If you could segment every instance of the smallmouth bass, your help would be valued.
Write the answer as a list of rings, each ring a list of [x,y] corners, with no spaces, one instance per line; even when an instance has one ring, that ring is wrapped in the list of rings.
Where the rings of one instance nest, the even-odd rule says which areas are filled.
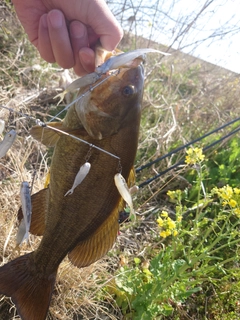
[[[35,251],[19,257],[0,268],[0,293],[10,296],[15,304],[19,314],[23,320],[44,320],[47,314],[59,265],[66,255],[75,266],[82,267],[87,266],[104,256],[111,248],[117,238],[119,212],[123,210],[123,201],[114,183],[114,177],[119,171],[121,165],[121,174],[129,184],[132,176],[132,169],[137,149],[144,78],[142,65],[135,68],[124,68],[116,75],[110,78],[91,92],[87,92],[79,102],[71,106],[63,122],[57,123],[49,123],[48,125],[62,130],[86,141],[119,157],[116,158],[80,142],[70,137],[54,131],[48,128],[34,127],[31,132],[34,137],[45,144],[55,146],[50,169],[50,182],[48,187],[32,195],[32,212],[30,232],[36,235],[43,235],[40,245]],[[65,197],[66,193],[71,190],[80,167],[87,162],[91,163],[91,168],[82,182],[74,188],[74,192]],[[85,92],[87,88],[82,88],[79,94]],[[107,76],[102,75],[99,82]]]

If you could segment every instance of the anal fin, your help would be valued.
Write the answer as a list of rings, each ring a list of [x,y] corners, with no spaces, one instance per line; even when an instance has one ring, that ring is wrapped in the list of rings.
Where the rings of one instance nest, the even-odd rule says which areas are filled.
[[[45,219],[47,212],[47,208],[49,189],[45,188],[36,193],[31,196],[32,206],[32,212],[30,229],[30,233],[40,236],[43,235],[45,228]],[[20,222],[23,218],[22,208],[20,208],[18,212],[18,219]]]
[[[89,238],[84,241],[80,242],[68,255],[69,259],[73,264],[78,267],[85,267],[93,263],[102,257],[111,249],[113,245],[116,240],[119,228],[118,217],[119,219],[119,206],[117,206],[110,215],[104,222]]]

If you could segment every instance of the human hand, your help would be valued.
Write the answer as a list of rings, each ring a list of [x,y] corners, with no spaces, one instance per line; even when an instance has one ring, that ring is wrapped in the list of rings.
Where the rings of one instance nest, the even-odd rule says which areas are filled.
[[[57,62],[62,67],[67,69],[72,67],[77,75],[82,75],[94,71],[95,65],[95,59],[94,46],[99,38],[102,45],[105,49],[110,51],[114,49],[122,38],[122,29],[110,11],[104,0],[12,0],[19,19],[23,26],[31,42],[38,50],[42,58],[51,63]]]

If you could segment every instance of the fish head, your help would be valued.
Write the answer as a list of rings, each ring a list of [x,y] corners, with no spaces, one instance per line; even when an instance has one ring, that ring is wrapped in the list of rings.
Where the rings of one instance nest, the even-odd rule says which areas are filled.
[[[136,120],[140,119],[144,80],[144,72],[142,64],[132,68],[121,68],[118,73],[110,76],[106,75],[102,75],[98,81],[94,86],[95,88],[91,91],[87,91],[82,98],[75,105],[75,110],[81,123],[87,132],[92,138],[100,140],[105,137],[110,136],[116,133],[123,127]],[[80,89],[79,96],[83,93],[85,89]],[[101,83],[104,79],[105,81]],[[100,84],[96,86],[99,82]]]

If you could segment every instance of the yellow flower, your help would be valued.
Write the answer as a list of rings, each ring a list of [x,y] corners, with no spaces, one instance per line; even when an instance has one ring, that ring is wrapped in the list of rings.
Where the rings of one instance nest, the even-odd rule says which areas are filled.
[[[171,235],[171,231],[167,229],[168,230],[164,230],[160,232],[160,236],[164,238],[165,238]]]
[[[172,230],[176,228],[176,224],[175,223],[172,219],[168,217],[167,222],[167,223],[169,230]]]
[[[176,229],[175,231],[174,229],[173,234],[174,237],[178,235],[178,231]]]
[[[234,212],[237,216],[238,217],[240,218],[240,209],[239,208],[235,208],[234,211]]]
[[[240,194],[240,189],[238,188],[234,188],[233,190],[236,195]]]
[[[175,198],[175,191],[173,191],[169,190],[167,193],[167,194],[170,198],[172,200],[176,199]]]
[[[176,222],[181,222],[182,220],[182,216],[178,216],[176,220],[178,221]]]
[[[233,194],[233,190],[232,187],[231,187],[228,185],[225,186],[219,189],[219,195],[222,199],[226,200],[230,200],[231,199]]]
[[[230,199],[229,204],[232,208],[236,207],[237,203],[234,199]]]
[[[191,148],[186,151],[187,155],[185,159],[185,162],[188,164],[193,164],[198,163],[204,160],[205,156],[202,152],[202,149],[197,147],[195,148]]]
[[[157,221],[158,225],[161,227],[162,227],[164,222],[162,218],[158,218]]]
[[[170,236],[171,234],[171,232],[168,228],[166,231],[167,236]]]
[[[166,238],[168,236],[166,232],[166,230],[165,232],[164,230],[160,232],[160,236],[164,238]]]
[[[168,217],[168,212],[164,211],[162,211],[161,216],[164,217]]]

